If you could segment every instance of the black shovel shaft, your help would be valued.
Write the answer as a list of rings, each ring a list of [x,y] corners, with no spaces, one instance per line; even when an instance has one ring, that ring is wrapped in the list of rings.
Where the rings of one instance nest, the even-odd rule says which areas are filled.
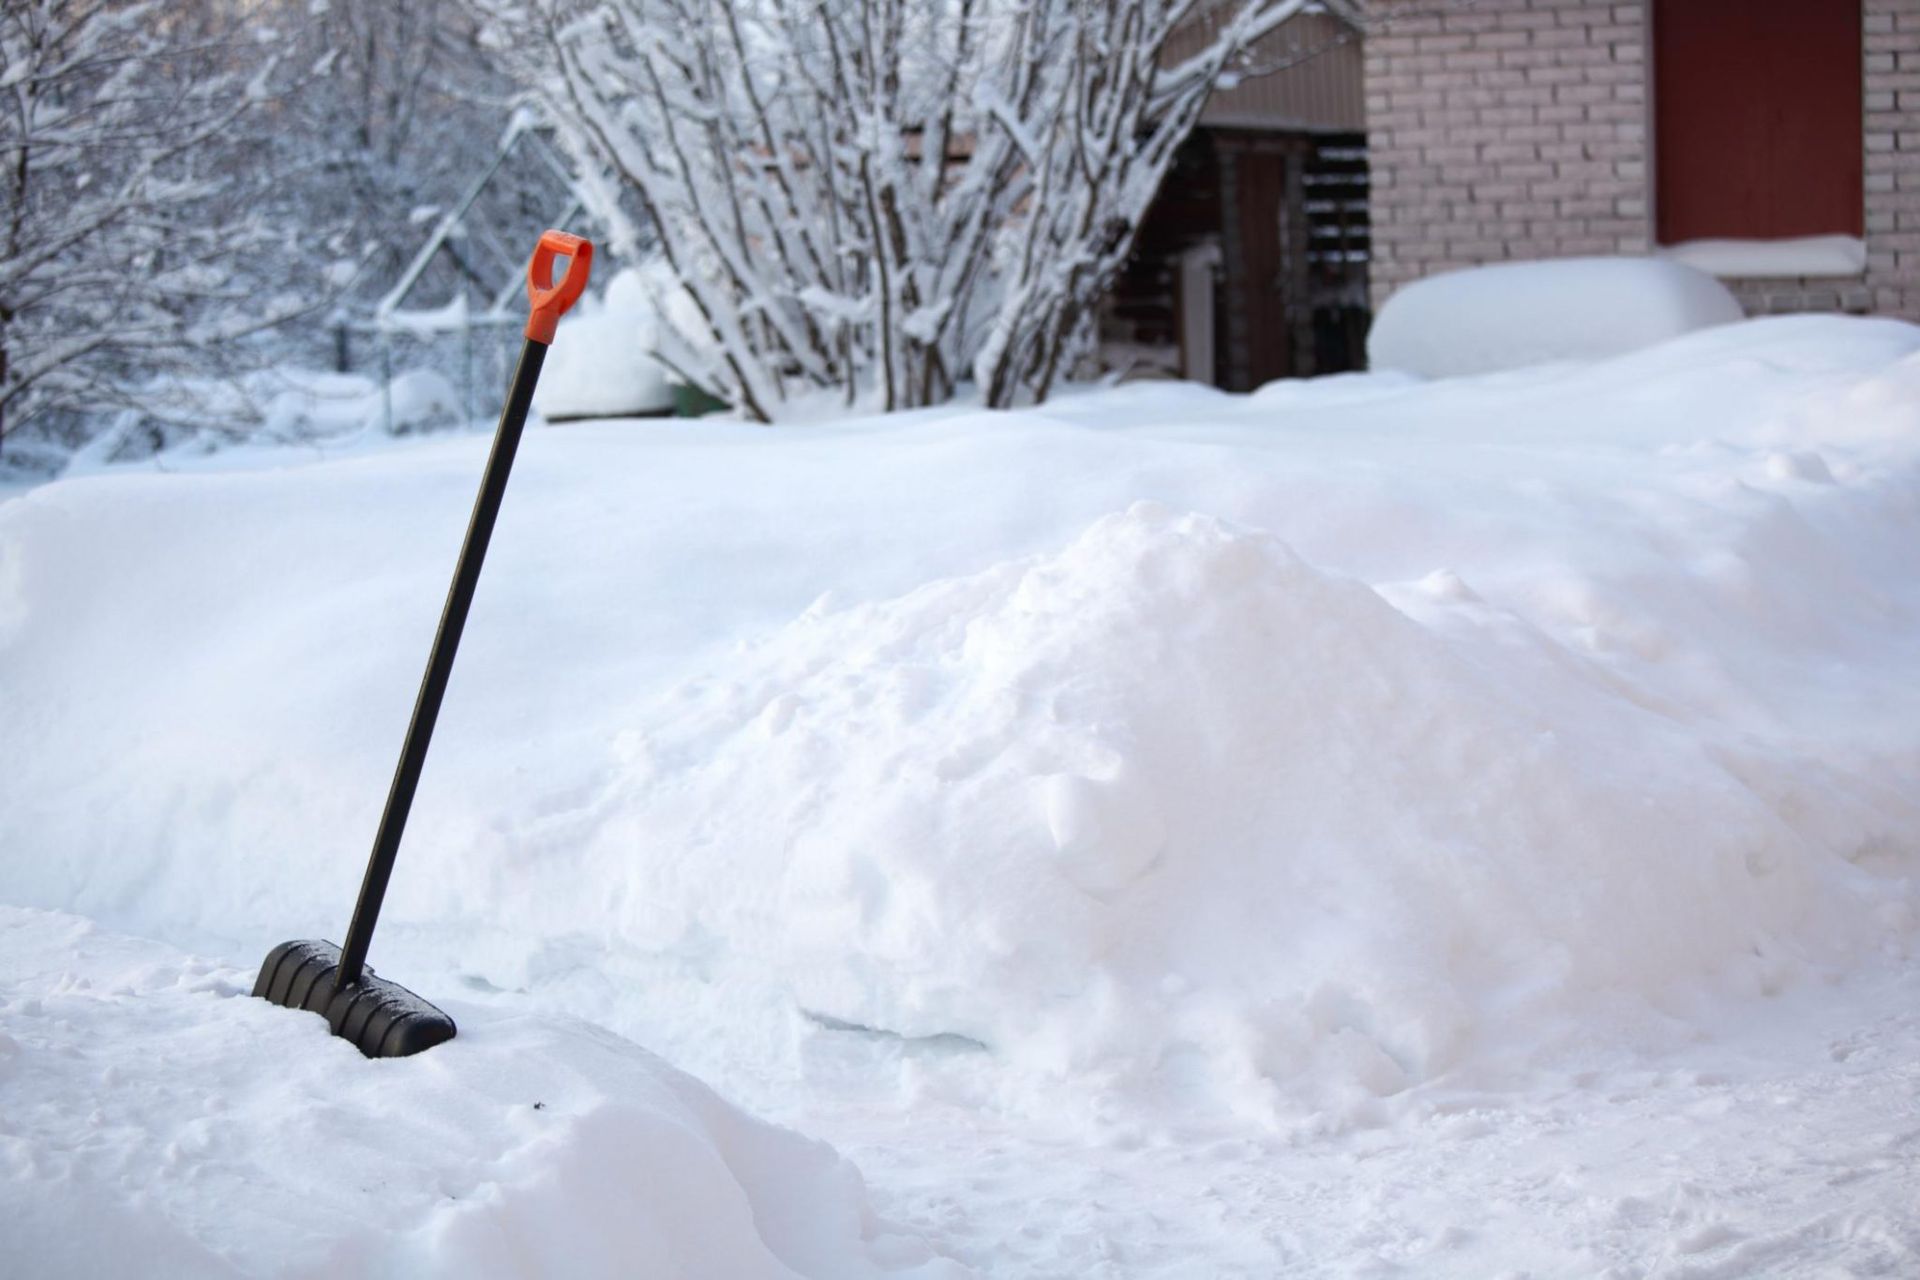
[[[546,344],[529,338],[525,343],[508,394],[393,780],[338,966],[335,985],[339,991],[359,983],[365,959],[425,761],[426,755],[546,351]]]

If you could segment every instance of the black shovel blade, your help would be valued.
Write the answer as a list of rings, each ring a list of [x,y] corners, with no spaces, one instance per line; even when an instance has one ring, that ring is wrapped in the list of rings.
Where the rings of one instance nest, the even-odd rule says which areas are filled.
[[[448,1015],[404,987],[377,977],[370,968],[363,971],[360,982],[336,991],[334,980],[341,954],[335,943],[319,940],[286,941],[268,954],[251,994],[282,1006],[317,1012],[327,1019],[333,1034],[353,1042],[366,1057],[405,1057],[425,1050],[455,1037],[456,1026]]]

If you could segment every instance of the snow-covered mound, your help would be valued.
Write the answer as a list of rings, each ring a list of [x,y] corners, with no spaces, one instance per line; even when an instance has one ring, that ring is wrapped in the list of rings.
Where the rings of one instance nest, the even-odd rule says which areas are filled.
[[[627,780],[601,803],[612,818],[577,878],[624,904],[612,927],[662,950],[720,936],[787,976],[803,1005],[835,1019],[915,1035],[960,1033],[1042,1067],[1147,1075],[1190,1060],[1263,1093],[1388,1094],[1447,1071],[1488,1041],[1513,1045],[1568,1016],[1657,1006],[1712,975],[1759,992],[1809,957],[1836,957],[1905,923],[1904,894],[1850,863],[1863,849],[1799,837],[1772,803],[1806,761],[1729,762],[1596,665],[1572,656],[1445,573],[1415,588],[1429,612],[1463,618],[1475,643],[1453,645],[1362,584],[1313,569],[1273,537],[1146,503],[1097,523],[1065,549],[870,605],[814,611],[664,700],[626,740]],[[555,867],[546,862],[505,892],[527,902]]]
[[[666,369],[652,358],[659,327],[658,307],[640,273],[632,268],[614,275],[600,296],[589,295],[564,318],[546,357],[533,405],[549,419],[650,414],[670,409],[674,400]]]
[[[503,1276],[810,1277],[959,1276],[962,1269],[872,1219],[859,1174],[825,1145],[752,1119],[640,1048],[585,1024],[539,1017],[501,1017],[454,1005],[463,1033],[453,1041],[415,1059],[367,1061],[316,1017],[248,997],[251,976],[103,930],[77,917],[0,906],[0,1227],[11,1274],[53,1276]]]
[[[1547,261],[1504,263],[1443,273],[1411,283],[1390,296],[1368,332],[1368,354],[1371,367],[1437,378],[1486,373],[1557,361],[1600,359],[1651,346],[1692,331],[1741,320],[1744,312],[1730,291],[1711,275],[1675,261],[1656,258],[1575,258]]]
[[[1162,1101],[1336,1124],[1403,1112],[1453,1088],[1515,1090],[1551,1076],[1567,1043],[1672,1045],[1788,989],[1911,945],[1920,861],[1920,329],[1895,322],[1800,316],[1721,326],[1610,360],[1438,383],[1387,374],[1294,384],[1243,397],[1176,385],[1088,391],[1016,415],[949,410],[785,431],[666,421],[531,431],[522,448],[372,956],[425,995],[587,1015],[802,1128],[815,1124],[795,1061],[823,1025],[971,1037],[1001,1091],[1066,1086],[1125,1110]],[[114,468],[0,502],[0,899],[78,913],[242,966],[285,937],[338,936],[351,903],[487,445],[470,435],[315,463],[310,452],[163,473]]]

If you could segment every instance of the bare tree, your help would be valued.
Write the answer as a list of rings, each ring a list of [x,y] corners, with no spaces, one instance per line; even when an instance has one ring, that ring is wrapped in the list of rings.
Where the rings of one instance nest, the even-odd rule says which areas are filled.
[[[1215,83],[1246,49],[1309,0],[491,0],[525,76],[585,167],[638,191],[704,330],[661,353],[691,378],[762,420],[777,418],[799,396],[823,387],[891,409],[939,402],[969,373],[993,407],[1046,396],[1129,250],[1138,223]],[[1204,27],[1196,52],[1173,58],[1174,37]]]
[[[372,297],[384,293],[425,232],[419,227],[427,211],[453,199],[495,157],[518,89],[480,42],[480,17],[463,0],[330,0],[322,7],[305,0],[276,0],[297,61],[321,70],[283,103],[288,125],[272,142],[286,219],[329,238],[328,257],[345,251],[372,255],[363,282]],[[529,191],[543,191],[551,176],[543,172],[525,175]]]

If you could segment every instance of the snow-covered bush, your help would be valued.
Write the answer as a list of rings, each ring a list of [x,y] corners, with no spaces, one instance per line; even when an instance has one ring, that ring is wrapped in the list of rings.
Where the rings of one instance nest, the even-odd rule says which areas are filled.
[[[1137,224],[1214,84],[1248,45],[1306,6],[1306,0],[877,0],[857,5],[775,0],[492,0],[502,38],[589,176],[589,189],[637,192],[714,341],[710,351],[670,344],[661,354],[688,378],[760,419],[774,419],[795,398],[825,387],[889,410],[941,401],[970,373],[993,407],[1049,393],[1131,245]]]
[[[633,415],[663,411],[673,405],[673,395],[666,369],[650,354],[660,343],[661,313],[655,300],[663,298],[657,280],[650,286],[649,277],[659,273],[630,269],[614,275],[600,298],[588,298],[561,322],[558,337],[548,353],[533,405],[547,418]]]
[[[1560,360],[1602,358],[1649,346],[1697,329],[1743,319],[1743,310],[1727,288],[1709,275],[1673,261],[1648,258],[1574,258],[1548,261],[1505,263],[1439,274],[1410,284],[1389,297],[1367,337],[1370,366],[1435,377],[1485,373]]]

